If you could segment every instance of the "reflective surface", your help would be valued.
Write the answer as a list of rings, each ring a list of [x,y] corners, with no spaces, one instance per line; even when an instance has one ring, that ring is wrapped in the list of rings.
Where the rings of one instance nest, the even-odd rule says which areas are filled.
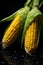
[[[7,62],[9,65],[38,65],[43,63],[43,50],[40,49],[40,44],[39,47],[37,49],[34,54],[32,54],[32,56],[31,56],[25,53],[25,51],[24,51],[25,50],[20,48],[19,44],[17,44],[17,41],[15,41],[15,43],[13,43],[12,45],[3,50],[3,52],[2,52],[3,54],[2,54],[4,59],[6,60],[5,62],[2,61],[2,64],[5,64]],[[16,43],[16,44],[15,43]]]

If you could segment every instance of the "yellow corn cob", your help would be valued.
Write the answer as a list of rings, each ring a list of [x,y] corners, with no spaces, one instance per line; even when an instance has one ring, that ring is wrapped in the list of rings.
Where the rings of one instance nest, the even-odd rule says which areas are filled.
[[[19,26],[20,22],[20,16],[18,14],[13,21],[12,21],[10,25],[5,32],[5,33],[2,40],[2,44],[3,48],[7,47],[9,45],[14,41],[15,41],[15,40],[17,37],[19,33],[19,28],[20,24]]]
[[[33,53],[31,52],[35,51],[36,47],[37,49],[37,44],[38,32],[38,22],[36,18],[29,26],[26,32],[24,42],[24,46],[26,53]]]

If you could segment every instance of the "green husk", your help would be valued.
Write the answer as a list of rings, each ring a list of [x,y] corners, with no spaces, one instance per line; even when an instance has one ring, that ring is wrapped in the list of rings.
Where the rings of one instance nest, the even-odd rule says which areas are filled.
[[[6,22],[10,21],[14,19],[17,13],[23,10],[23,8],[22,8],[18,10],[11,15],[1,20],[0,23],[5,22]]]
[[[25,4],[24,5],[24,6],[28,6],[30,4],[31,0],[27,0]]]
[[[27,17],[26,22],[25,22],[23,31],[21,41],[21,47],[23,45],[25,34],[27,29],[30,24],[34,19],[36,17],[42,14],[38,9],[39,8],[35,7],[28,13]],[[41,27],[41,26],[40,25],[40,27]]]
[[[17,14],[21,15],[20,16],[20,27],[19,36],[20,38],[23,30],[24,24],[28,14],[29,11],[30,13],[30,8],[26,6],[25,6],[23,10]]]
[[[12,14],[10,16],[6,17],[0,21],[0,23],[5,22],[12,21],[18,13],[22,11],[24,8],[26,6],[29,5],[30,1],[31,3],[31,0],[27,0],[26,3],[25,4],[27,5],[24,5],[24,7],[21,8]],[[26,4],[27,3],[28,1],[28,4]]]
[[[43,0],[33,0],[33,6],[31,7],[36,7],[40,8],[42,6],[43,2]]]
[[[39,8],[42,6],[43,2],[42,0],[40,0],[39,4]]]
[[[38,16],[39,28],[38,36],[37,45],[38,46],[40,35],[42,29],[43,23],[43,14],[42,14],[38,15]]]
[[[16,14],[16,15],[20,15],[20,33],[22,28],[23,28],[25,21],[27,17],[27,15],[30,10],[30,8],[26,6],[21,10],[21,11]]]
[[[33,7],[37,6],[38,8],[39,4],[39,0],[33,0],[33,6],[31,7]]]

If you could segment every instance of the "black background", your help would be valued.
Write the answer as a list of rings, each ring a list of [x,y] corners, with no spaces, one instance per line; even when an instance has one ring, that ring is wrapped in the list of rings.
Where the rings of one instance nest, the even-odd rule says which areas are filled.
[[[24,4],[26,2],[26,0],[0,0],[0,20],[10,15],[16,11],[17,10],[25,5]],[[37,52],[36,52],[38,55],[42,56],[40,57],[42,59],[43,58],[43,32],[41,31],[41,35],[40,35],[40,42],[39,42],[39,45],[37,49]],[[7,26],[8,23],[6,24],[6,23],[0,24],[0,43],[6,26]],[[5,65],[7,64],[7,62],[5,62],[5,60],[1,54],[2,54],[2,50],[1,50],[2,47],[1,47],[1,45],[0,45],[0,64]],[[40,8],[40,10],[43,13],[43,9],[42,8],[43,8],[43,4],[42,7]],[[41,57],[42,57],[42,58]]]
[[[4,17],[8,16],[23,6],[26,1],[27,0],[0,0],[0,19],[4,18]]]

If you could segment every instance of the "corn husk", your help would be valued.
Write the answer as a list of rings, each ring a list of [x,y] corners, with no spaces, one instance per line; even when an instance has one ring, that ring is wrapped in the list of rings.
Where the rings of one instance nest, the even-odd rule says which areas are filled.
[[[38,35],[38,39],[36,45],[37,43],[37,47],[38,46],[40,35],[40,33],[42,26],[43,21],[42,23],[43,16],[42,13],[39,11],[37,7],[35,7],[28,13],[27,17],[26,22],[25,22],[23,31],[21,41],[21,48],[23,44],[24,46],[23,42],[24,43],[25,34],[27,29],[29,28],[27,27],[31,24],[29,23],[33,23],[32,22],[37,16],[39,25]],[[31,54],[30,52],[29,54]]]

